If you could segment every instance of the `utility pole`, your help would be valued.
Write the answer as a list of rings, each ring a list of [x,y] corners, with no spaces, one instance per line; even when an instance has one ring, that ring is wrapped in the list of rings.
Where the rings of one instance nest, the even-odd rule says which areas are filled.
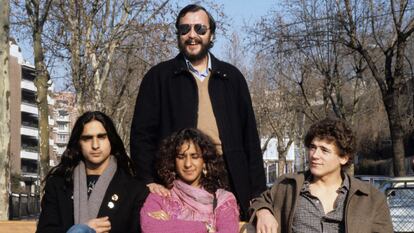
[[[9,200],[10,178],[9,164],[10,148],[10,95],[9,72],[9,62],[8,64],[9,56],[9,0],[0,0],[0,220],[8,220],[9,210]]]

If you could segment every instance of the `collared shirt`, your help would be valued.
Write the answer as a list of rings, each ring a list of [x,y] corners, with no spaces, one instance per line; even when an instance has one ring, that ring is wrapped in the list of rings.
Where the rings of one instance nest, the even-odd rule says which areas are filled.
[[[197,69],[195,69],[191,62],[186,58],[185,59],[187,66],[190,72],[197,78],[201,81],[202,81],[208,76],[209,72],[211,69],[211,60],[210,55],[211,54],[207,53],[208,58],[208,62],[207,67],[203,72],[199,72]]]
[[[303,184],[295,211],[292,228],[292,232],[297,233],[313,232],[334,233],[340,233],[345,232],[344,218],[345,206],[345,202],[349,189],[349,176],[343,175],[344,178],[341,187],[337,191],[338,195],[334,203],[334,209],[326,214],[325,213],[321,201],[316,197],[311,194],[309,189],[310,183],[310,179],[307,179]]]

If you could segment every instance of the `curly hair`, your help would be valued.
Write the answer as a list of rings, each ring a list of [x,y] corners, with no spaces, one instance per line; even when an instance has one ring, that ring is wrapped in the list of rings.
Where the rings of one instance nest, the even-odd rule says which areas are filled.
[[[217,189],[228,189],[228,185],[227,174],[222,156],[218,155],[216,147],[209,136],[206,135],[199,130],[192,128],[186,128],[172,134],[172,135],[162,141],[156,160],[156,166],[161,183],[168,188],[172,188],[173,182],[177,177],[176,164],[175,160],[183,144],[190,142],[194,143],[194,145],[198,146],[201,151],[202,157],[207,169],[207,175],[202,174],[200,181],[201,186],[210,193],[214,194]]]
[[[310,127],[304,139],[304,144],[309,149],[314,138],[324,139],[330,142],[334,142],[338,149],[340,157],[348,156],[348,162],[342,166],[347,167],[352,163],[355,151],[355,138],[352,129],[347,125],[345,121],[338,119],[330,118],[326,118],[318,122],[317,122]]]

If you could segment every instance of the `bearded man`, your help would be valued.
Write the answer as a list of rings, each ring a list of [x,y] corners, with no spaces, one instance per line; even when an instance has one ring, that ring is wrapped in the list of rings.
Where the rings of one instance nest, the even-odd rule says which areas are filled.
[[[151,68],[142,81],[137,99],[131,129],[130,143],[131,155],[137,166],[138,176],[146,182],[151,192],[158,193],[162,195],[169,195],[169,191],[159,183],[154,166],[158,147],[161,141],[170,134],[183,128],[197,128],[211,137],[220,153],[224,158],[232,192],[235,194],[241,209],[241,220],[246,219],[250,200],[257,196],[266,189],[263,161],[254,114],[247,84],[244,77],[237,68],[214,57],[209,51],[213,44],[216,26],[214,19],[208,11],[201,6],[192,4],[185,7],[180,11],[176,21],[177,39],[180,52],[175,58],[161,63]]]

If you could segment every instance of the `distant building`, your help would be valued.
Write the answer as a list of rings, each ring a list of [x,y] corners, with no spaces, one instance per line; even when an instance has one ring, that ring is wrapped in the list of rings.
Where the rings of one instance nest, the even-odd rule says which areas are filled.
[[[60,160],[61,157],[68,143],[72,128],[78,116],[77,109],[75,105],[76,97],[74,93],[70,92],[57,92],[52,94],[53,101],[49,109],[50,119],[50,123],[53,127],[50,136],[52,140],[53,148],[53,157],[51,154],[51,166],[56,166]]]
[[[278,170],[279,156],[277,149],[277,141],[275,138],[271,138],[268,143],[266,149],[263,154],[264,165],[266,174],[267,183],[272,183],[280,176],[281,172]],[[295,160],[297,160],[298,154],[297,156],[298,151],[295,143],[292,143],[288,150],[286,157],[286,170],[282,174],[286,173],[290,173],[295,171]],[[261,139],[261,146],[263,147],[267,140],[266,138]]]

